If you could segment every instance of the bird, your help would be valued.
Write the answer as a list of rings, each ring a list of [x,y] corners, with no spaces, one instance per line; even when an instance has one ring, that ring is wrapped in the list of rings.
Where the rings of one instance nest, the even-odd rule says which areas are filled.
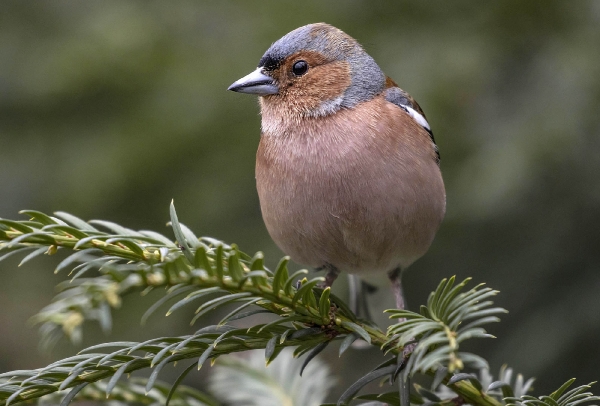
[[[429,123],[419,104],[384,73],[375,61],[353,37],[325,22],[298,27],[273,43],[262,56],[255,70],[233,83],[227,90],[260,96],[261,134],[256,156],[255,179],[263,220],[271,237],[281,250],[296,262],[326,272],[323,287],[331,286],[341,272],[359,276],[368,280],[370,275],[388,273],[397,309],[405,309],[405,303],[401,281],[402,273],[428,251],[445,215],[446,195],[440,167],[440,155]]]

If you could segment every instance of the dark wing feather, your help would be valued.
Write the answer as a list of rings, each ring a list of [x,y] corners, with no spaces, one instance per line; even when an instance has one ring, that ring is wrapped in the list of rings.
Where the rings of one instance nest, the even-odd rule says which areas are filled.
[[[435,142],[433,133],[427,121],[425,114],[419,105],[413,97],[399,87],[389,76],[386,81],[386,86],[384,93],[386,100],[394,104],[402,109],[412,117],[428,132],[433,143],[437,159],[436,160],[439,164],[440,158],[439,150]],[[410,109],[422,116],[424,123],[416,119],[411,113],[409,109]]]

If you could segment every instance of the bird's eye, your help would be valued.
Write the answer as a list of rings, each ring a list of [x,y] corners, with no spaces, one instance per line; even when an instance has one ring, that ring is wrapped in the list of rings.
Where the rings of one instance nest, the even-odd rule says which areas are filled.
[[[308,65],[306,61],[302,60],[295,62],[292,68],[292,72],[297,76],[300,76],[306,73],[308,69]]]

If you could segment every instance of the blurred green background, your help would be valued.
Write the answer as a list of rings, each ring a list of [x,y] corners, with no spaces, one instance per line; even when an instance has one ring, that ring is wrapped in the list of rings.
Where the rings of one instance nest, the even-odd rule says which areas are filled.
[[[133,228],[153,229],[168,234],[168,203],[174,197],[180,219],[198,233],[234,242],[247,252],[263,250],[272,267],[282,254],[272,243],[261,220],[253,175],[260,120],[256,98],[225,91],[230,83],[251,71],[270,44],[290,30],[308,23],[324,21],[337,26],[359,40],[387,74],[420,102],[434,131],[440,149],[447,192],[447,216],[429,253],[409,269],[404,278],[409,305],[415,311],[443,276],[471,277],[501,291],[496,302],[511,311],[489,331],[498,337],[469,346],[489,360],[494,373],[504,362],[537,381],[536,394],[548,393],[573,376],[586,383],[600,378],[600,98],[600,1],[516,0],[492,2],[464,1],[201,1],[5,1],[0,2],[0,217],[16,218],[19,209],[64,210],[86,219],[108,219]],[[26,321],[53,298],[55,285],[67,277],[51,273],[58,258],[44,258],[17,270],[17,259],[0,263],[0,371],[38,367],[78,351],[65,340],[49,354],[37,350],[38,333]],[[93,323],[84,327],[85,345],[108,340],[137,340],[154,336],[185,334],[196,329],[188,325],[192,309],[165,318],[156,314],[147,326],[139,328],[139,317],[157,296],[141,299],[133,294],[116,313],[112,336],[104,337]],[[329,349],[322,354],[340,380],[335,395],[381,360],[377,351],[355,351],[338,361],[336,349]],[[203,378],[196,375],[186,382],[202,386]],[[342,295],[346,287],[342,282],[336,288]]]

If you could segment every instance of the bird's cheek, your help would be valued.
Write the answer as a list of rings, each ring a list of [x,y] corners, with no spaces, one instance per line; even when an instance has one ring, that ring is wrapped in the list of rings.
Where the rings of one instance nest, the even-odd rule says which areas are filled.
[[[281,95],[291,105],[304,112],[311,112],[317,115],[326,115],[334,107],[336,100],[340,102],[342,96],[351,83],[349,66],[346,62],[336,62],[326,65],[327,69],[316,69],[298,80],[290,83],[282,89]]]

